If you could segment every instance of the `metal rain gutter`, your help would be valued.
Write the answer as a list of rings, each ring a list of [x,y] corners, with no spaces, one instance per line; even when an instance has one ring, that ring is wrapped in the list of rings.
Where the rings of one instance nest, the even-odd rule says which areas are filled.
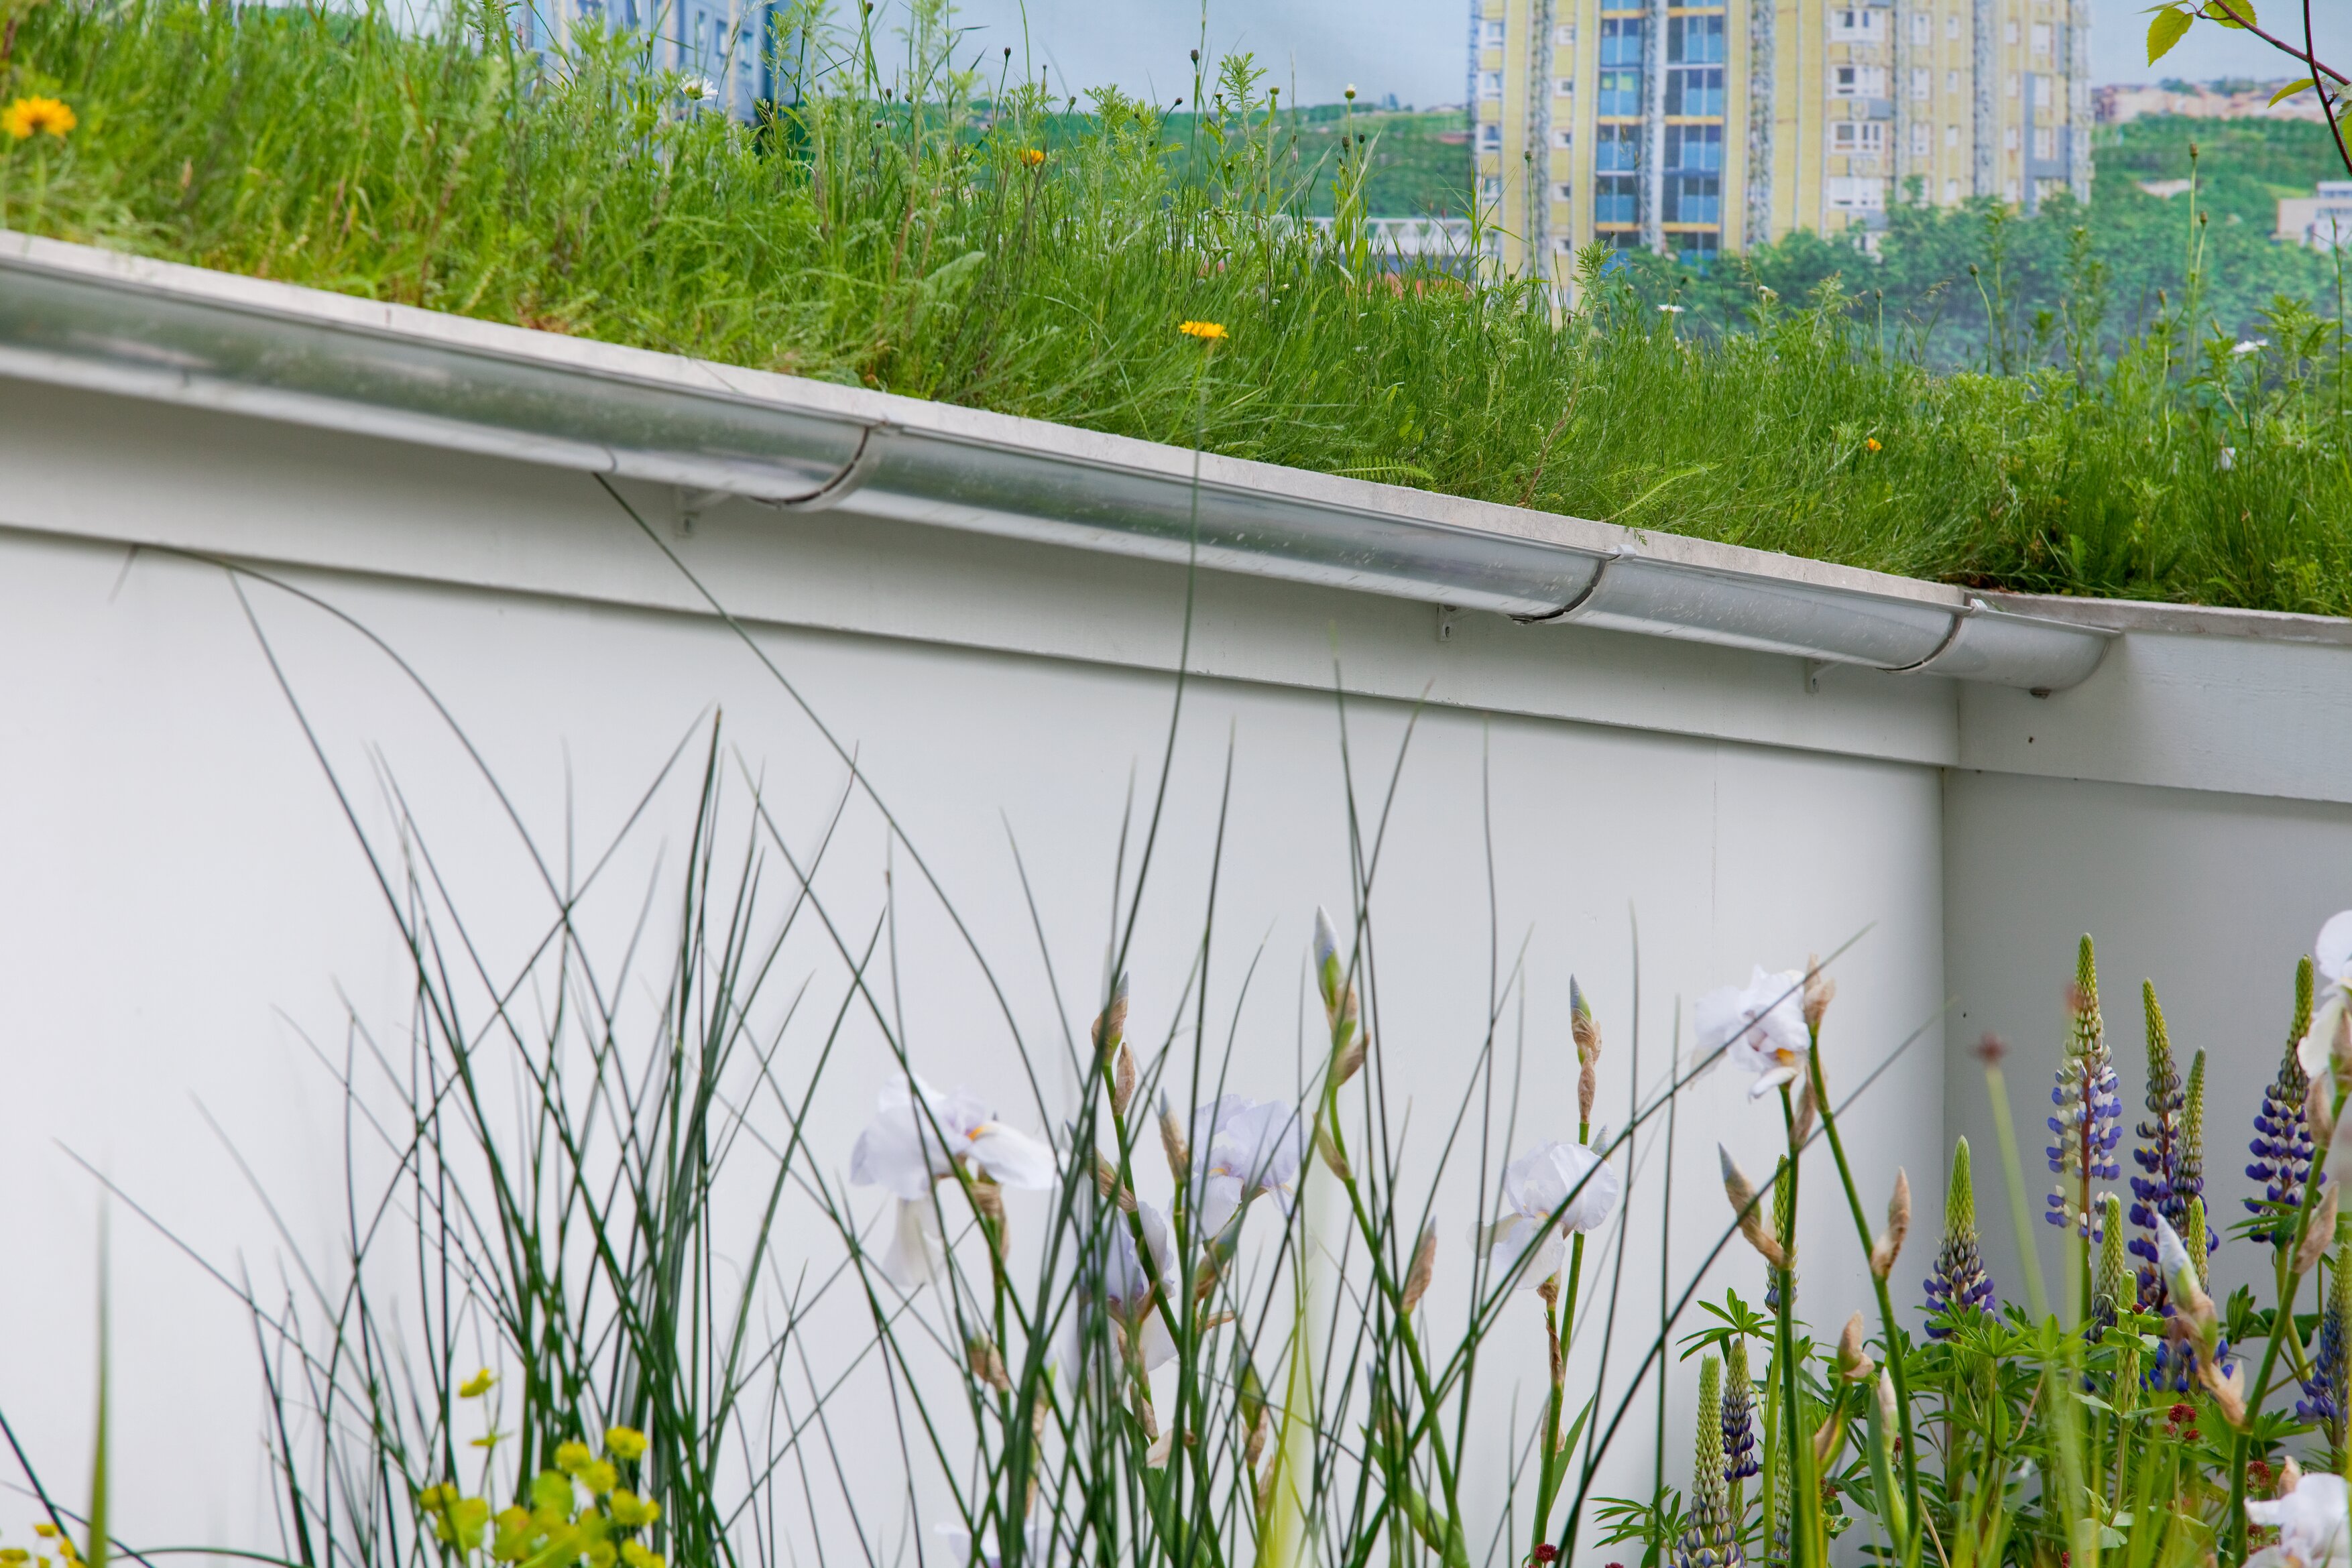
[[[2055,691],[2079,683],[2095,668],[2113,632],[1995,609],[1950,587],[1698,540],[1209,455],[1049,423],[397,307],[0,231],[0,375],[756,500],[787,512],[828,509],[1152,559],[1210,568],[1506,613],[1528,622],[1580,624],[1843,664]]]

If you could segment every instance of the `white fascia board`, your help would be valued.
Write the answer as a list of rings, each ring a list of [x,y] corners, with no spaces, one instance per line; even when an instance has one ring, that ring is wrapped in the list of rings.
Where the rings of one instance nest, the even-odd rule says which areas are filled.
[[[2095,668],[2114,631],[1995,610],[1949,586],[1610,524],[1193,452],[1160,444],[372,301],[0,231],[0,375],[753,499],[789,510],[827,508],[1409,599],[1858,665],[2053,691],[2076,684]]]

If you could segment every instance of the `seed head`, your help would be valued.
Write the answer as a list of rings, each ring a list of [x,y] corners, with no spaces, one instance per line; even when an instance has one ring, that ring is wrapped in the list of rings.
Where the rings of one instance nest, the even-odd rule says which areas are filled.
[[[1115,1115],[1124,1118],[1131,1103],[1138,1082],[1138,1068],[1131,1050],[1123,1040],[1118,1048],[1112,1088],[1112,1103]]]
[[[1840,1376],[1849,1382],[1859,1382],[1868,1379],[1877,1369],[1865,1351],[1864,1343],[1864,1322],[1862,1312],[1857,1310],[1850,1317],[1842,1332],[1837,1349],[1836,1363]]]
[[[1181,1124],[1175,1116],[1166,1091],[1162,1088],[1158,1100],[1158,1123],[1164,1153],[1171,1175],[1180,1186],[1186,1181],[1191,1163],[1187,1140]]]
[[[1872,1271],[1876,1280],[1885,1281],[1900,1253],[1911,1218],[1912,1199],[1906,1173],[1899,1167],[1889,1206],[1887,1228],[1873,1247],[1870,1259]]]
[[[1093,1025],[1093,1041],[1100,1059],[1108,1063],[1123,1040],[1129,1008],[1129,978],[1123,974],[1116,978],[1108,1005]]]
[[[1823,974],[1817,956],[1809,956],[1803,988],[1802,1012],[1809,1030],[1817,1035],[1822,1019],[1836,992],[1836,982]]]
[[[1726,1196],[1735,1210],[1740,1233],[1773,1268],[1786,1270],[1790,1265],[1789,1256],[1776,1237],[1769,1233],[1759,1212],[1758,1197],[1752,1184],[1721,1145],[1717,1146]]]
[[[1433,1280],[1436,1250],[1436,1233],[1434,1218],[1424,1224],[1401,1297],[1402,1312],[1408,1316],[1415,1310]]]
[[[2331,1177],[2325,1182],[2320,1198],[2307,1223],[2305,1236],[2294,1258],[2294,1272],[2299,1275],[2309,1272],[2334,1246],[2339,1204],[2340,1184]]]

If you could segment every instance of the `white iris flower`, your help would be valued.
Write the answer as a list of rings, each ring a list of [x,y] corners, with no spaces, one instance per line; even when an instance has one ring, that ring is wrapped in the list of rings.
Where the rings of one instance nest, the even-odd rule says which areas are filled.
[[[1570,1142],[1545,1142],[1505,1168],[1502,1196],[1505,1214],[1477,1238],[1482,1257],[1499,1249],[1506,1260],[1516,1260],[1530,1245],[1536,1249],[1517,1281],[1517,1288],[1533,1289],[1559,1270],[1568,1235],[1598,1228],[1613,1210],[1621,1192],[1620,1176],[1587,1146]]]
[[[2334,1474],[2305,1473],[2293,1489],[2273,1500],[2246,1500],[2246,1517],[2253,1524],[2276,1527],[2281,1532],[2279,1542],[2248,1557],[2245,1568],[2335,1568],[2352,1563],[2352,1528],[2347,1528],[2347,1489],[2344,1478]]]
[[[881,1090],[874,1120],[862,1131],[851,1153],[852,1185],[883,1186],[899,1199],[890,1245],[880,1264],[887,1279],[911,1290],[934,1275],[943,1250],[931,1186],[955,1174],[960,1164],[972,1178],[1019,1190],[1043,1190],[1051,1186],[1056,1171],[1052,1149],[1042,1140],[1001,1124],[985,1103],[961,1089],[952,1096],[940,1094],[918,1078],[899,1073]]]
[[[2337,913],[2323,925],[2314,944],[2313,956],[2317,982],[2310,1027],[2298,1047],[2298,1058],[2307,1076],[2315,1079],[2329,1071],[2334,1040],[2348,1011],[2352,1011],[2352,909]]]
[[[1803,976],[1800,971],[1767,972],[1758,966],[1747,988],[1724,988],[1700,996],[1694,1013],[1696,1053],[1702,1060],[1723,1049],[1732,1063],[1756,1076],[1748,1094],[1752,1101],[1802,1076],[1809,1038],[1802,1007]]]
[[[1254,1101],[1231,1093],[1193,1110],[1190,1136],[1194,1186],[1201,1210],[1194,1235],[1216,1238],[1247,1202],[1263,1194],[1272,1194],[1286,1214],[1305,1153],[1307,1134],[1295,1105],[1277,1101]]]

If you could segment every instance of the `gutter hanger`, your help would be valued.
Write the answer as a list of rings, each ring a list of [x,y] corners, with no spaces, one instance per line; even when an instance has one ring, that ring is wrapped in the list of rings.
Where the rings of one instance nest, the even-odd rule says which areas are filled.
[[[2055,691],[2087,677],[2113,632],[1996,610],[1948,586],[1550,514],[1223,457],[1049,423],[397,307],[0,231],[0,375],[758,500],[787,512],[829,509],[1151,559],[1219,570],[1804,658]]]

